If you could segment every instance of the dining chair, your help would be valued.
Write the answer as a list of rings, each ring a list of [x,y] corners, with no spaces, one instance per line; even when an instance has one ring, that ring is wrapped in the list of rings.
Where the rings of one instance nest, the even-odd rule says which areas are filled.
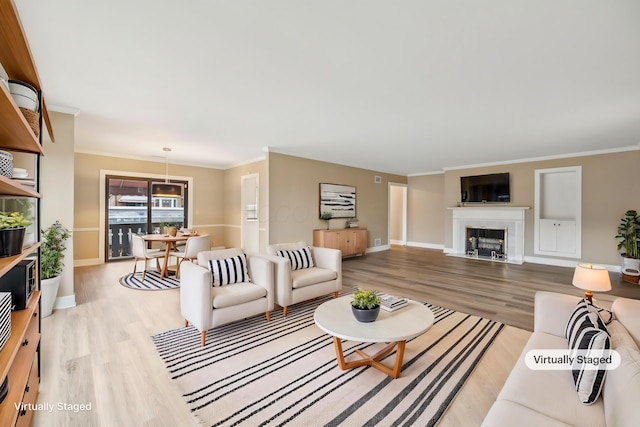
[[[185,260],[195,261],[199,252],[207,251],[211,250],[210,238],[207,234],[202,236],[192,237],[187,240],[182,250],[170,252],[170,256],[177,257],[176,278],[180,278],[180,269],[181,263]]]
[[[133,275],[135,275],[138,261],[143,259],[145,263],[142,275],[142,282],[144,280],[147,269],[147,264],[149,259],[156,259],[157,270],[161,271],[159,262],[159,258],[165,258],[165,251],[158,249],[147,249],[147,242],[140,236],[133,234],[131,236],[131,249],[134,260],[134,266]]]

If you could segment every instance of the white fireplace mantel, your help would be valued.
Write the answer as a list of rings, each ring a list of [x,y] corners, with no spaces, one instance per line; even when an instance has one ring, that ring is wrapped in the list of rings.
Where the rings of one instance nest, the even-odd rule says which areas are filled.
[[[453,212],[453,224],[452,235],[453,251],[450,255],[466,256],[466,227],[480,227],[500,229],[507,229],[507,262],[512,263],[520,264],[524,263],[525,212],[530,207],[493,206],[483,207],[456,207],[450,208]]]

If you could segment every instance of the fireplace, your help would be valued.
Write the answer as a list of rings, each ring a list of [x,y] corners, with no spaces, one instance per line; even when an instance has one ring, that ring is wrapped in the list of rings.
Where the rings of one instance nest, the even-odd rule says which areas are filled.
[[[445,250],[449,256],[476,257],[474,250],[478,250],[477,259],[498,261],[517,264],[524,263],[525,213],[529,208],[525,207],[497,206],[484,206],[480,207],[451,207],[452,213],[452,247]],[[472,228],[484,230],[482,234],[467,236],[467,228]],[[469,237],[475,237],[475,246],[469,247]],[[493,230],[499,230],[502,234],[496,235]]]
[[[507,228],[494,228],[466,226],[466,255],[470,257],[483,258],[506,261],[507,257]]]

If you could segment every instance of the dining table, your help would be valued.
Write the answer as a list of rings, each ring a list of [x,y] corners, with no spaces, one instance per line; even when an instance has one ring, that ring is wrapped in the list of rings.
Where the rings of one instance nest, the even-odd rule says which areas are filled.
[[[143,239],[148,242],[163,242],[165,245],[165,254],[164,261],[161,272],[161,278],[167,277],[168,268],[168,264],[170,256],[171,249],[175,243],[181,241],[185,241],[192,237],[197,237],[199,234],[184,234],[178,231],[175,236],[167,234],[148,234],[143,236]]]

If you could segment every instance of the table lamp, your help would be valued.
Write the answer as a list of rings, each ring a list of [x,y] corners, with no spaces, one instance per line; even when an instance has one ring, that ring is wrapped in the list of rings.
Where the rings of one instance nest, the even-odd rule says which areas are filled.
[[[585,290],[585,299],[592,303],[593,291],[598,292],[605,292],[612,289],[608,271],[605,267],[599,266],[595,266],[591,264],[580,264],[576,267],[573,278],[572,284],[577,287]]]

